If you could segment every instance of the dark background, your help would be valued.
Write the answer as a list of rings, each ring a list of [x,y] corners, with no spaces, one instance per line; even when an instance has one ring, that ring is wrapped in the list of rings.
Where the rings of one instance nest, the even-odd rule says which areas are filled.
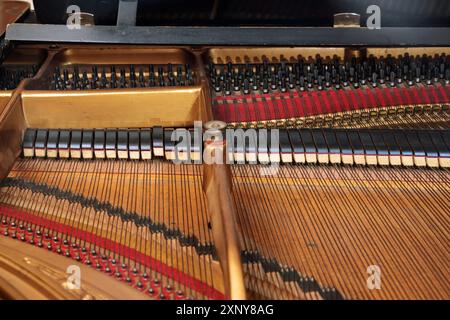
[[[364,27],[367,17],[366,10],[369,5],[375,4],[381,7],[381,27],[450,27],[450,0],[269,0],[139,0],[137,19],[137,25],[150,25],[236,26],[333,26],[333,14],[341,12],[353,12],[361,15],[361,22]],[[96,24],[104,24],[115,25],[117,17],[118,0],[34,0],[35,8],[38,20],[43,23],[65,23],[67,19],[66,8],[72,4],[78,5],[83,12],[94,13]]]

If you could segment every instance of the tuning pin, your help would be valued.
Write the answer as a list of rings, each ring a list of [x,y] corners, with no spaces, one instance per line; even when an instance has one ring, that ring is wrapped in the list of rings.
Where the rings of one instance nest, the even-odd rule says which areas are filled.
[[[434,71],[433,74],[433,78],[434,82],[438,82],[441,77],[440,75],[440,71],[438,66],[435,66],[433,70]]]
[[[397,73],[396,77],[397,81],[398,84],[402,83],[403,79],[402,73],[402,69],[400,68],[397,69]]]
[[[137,86],[136,79],[130,79],[129,86],[132,88],[136,88]]]
[[[421,68],[418,66],[417,66],[414,68],[415,72],[414,70],[415,74],[415,81],[416,83],[420,83],[421,81]]]
[[[389,85],[392,87],[396,86],[395,85],[395,72],[391,71],[389,75]]]
[[[82,85],[82,89],[88,89],[89,87],[89,79],[86,71],[83,72]]]
[[[305,89],[305,80],[303,74],[301,77],[300,75],[299,82],[299,87],[300,91],[304,91]]]
[[[294,89],[295,87],[295,75],[293,73],[289,73],[289,87],[290,89]]]
[[[139,70],[139,77],[138,77],[139,79],[140,87],[145,87],[145,80],[144,71],[142,67]]]
[[[308,72],[307,75],[307,86],[308,88],[312,88],[313,86],[313,74],[310,72]]]
[[[321,90],[319,91],[323,90],[323,78],[324,80],[323,76],[319,76],[317,86],[318,90]]]
[[[428,69],[426,75],[426,83],[427,85],[431,85],[432,83],[432,70],[430,69]]]
[[[240,91],[240,81],[238,75],[236,74],[233,79],[233,88],[235,92]]]
[[[348,87],[347,73],[343,73],[342,78],[342,84],[344,87]]]
[[[414,84],[413,77],[414,79],[414,71],[411,69],[409,69],[409,71],[407,75],[407,82],[409,86],[413,86]]]
[[[375,72],[373,72],[372,75],[371,82],[373,87],[376,87],[377,85],[378,74]]]
[[[440,74],[440,78],[444,78],[445,74],[445,63],[443,62],[441,62],[439,68],[440,68],[439,72]]]
[[[115,73],[111,73],[110,82],[110,88],[114,88],[118,87],[116,85],[116,73],[114,72]]]
[[[231,95],[231,85],[229,81],[228,80],[225,84],[224,93],[226,95]]]
[[[280,84],[280,91],[284,93],[285,92],[287,91],[286,83],[285,79],[282,79],[281,83]]]
[[[190,64],[186,63],[188,64],[185,64],[185,72],[186,76],[191,75],[191,69]]]
[[[366,85],[366,72],[364,68],[361,69],[360,80],[360,85]]]
[[[244,79],[243,88],[244,95],[245,94],[249,94],[250,92],[250,87],[248,79]]]
[[[158,69],[157,73],[158,73],[157,75],[159,78],[164,77],[164,70],[162,66],[160,64],[157,69]]]
[[[55,69],[55,77],[56,75],[59,79],[61,75],[60,69],[61,68],[57,67]]]
[[[79,67],[75,65],[73,69],[72,79],[75,83],[75,86],[78,86],[79,85],[78,81],[79,82],[80,75],[79,71]]]
[[[167,71],[168,75],[172,75],[173,73],[173,66],[170,62],[167,66]]]
[[[165,85],[165,83],[163,73],[159,73],[158,71],[158,84],[160,87],[164,87]]]
[[[126,72],[125,69],[121,68],[120,72],[119,85],[120,88],[126,88],[127,86]]]
[[[383,68],[379,70],[379,80],[378,80],[380,84],[384,84],[385,82],[385,69]]]
[[[216,82],[215,86],[214,84],[214,88],[215,92],[221,92],[223,88],[222,89],[222,84],[219,80],[219,82]]]
[[[129,68],[130,76],[130,80],[134,80],[136,79],[135,68],[135,67],[132,63]]]
[[[336,74],[336,76],[334,80],[333,81],[335,85],[334,84],[335,89],[339,89],[337,90],[341,89],[341,83],[340,85],[341,81],[340,76],[339,74]]]
[[[265,78],[263,82],[262,88],[262,92],[265,94],[269,92],[269,84],[267,79]]]
[[[55,90],[60,90],[60,80],[57,74],[55,73],[53,78],[52,89]]]
[[[325,74],[325,85],[327,88],[330,87],[331,83],[331,75],[329,71],[326,71]]]
[[[78,83],[79,74],[74,71],[72,74],[72,88],[73,90],[78,88],[79,82]]]
[[[106,71],[104,67],[102,70],[100,82],[100,88],[106,88],[107,84],[108,81],[106,75]]]
[[[92,68],[92,78],[97,79],[98,79],[98,70],[97,66],[94,65]]]
[[[359,88],[359,76],[357,72],[356,72],[354,76],[353,87],[355,88]]]

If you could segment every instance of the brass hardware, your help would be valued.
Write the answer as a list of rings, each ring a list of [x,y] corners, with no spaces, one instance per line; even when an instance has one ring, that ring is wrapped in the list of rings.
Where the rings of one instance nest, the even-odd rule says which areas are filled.
[[[334,14],[334,22],[333,26],[336,28],[353,27],[360,27],[360,15],[355,13],[336,13],[338,14]]]

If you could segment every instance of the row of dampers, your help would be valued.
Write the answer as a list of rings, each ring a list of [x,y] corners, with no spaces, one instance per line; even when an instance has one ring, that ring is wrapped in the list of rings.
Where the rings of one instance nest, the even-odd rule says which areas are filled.
[[[361,165],[391,165],[441,167],[450,167],[450,131],[446,130],[351,129],[274,129],[272,130],[242,130],[227,132],[225,138],[229,163],[295,163]],[[201,131],[189,130],[190,143],[183,145],[178,144],[179,139],[173,136],[174,129],[155,127],[151,129],[131,130],[26,130],[23,146],[24,157],[35,157],[87,159],[137,159],[147,160],[156,157],[164,157],[168,160],[200,160],[202,154]]]
[[[172,138],[175,129],[171,128],[154,127],[152,128],[123,130],[111,129],[78,130],[38,129],[28,129],[25,133],[23,141],[23,153],[24,157],[34,157],[85,159],[119,159],[142,160],[149,160],[155,157],[164,157],[168,160],[175,160],[175,143]],[[190,140],[184,152],[176,153],[181,160],[191,160],[198,161],[201,157],[202,145],[196,141],[201,141],[201,133],[191,128],[189,131]]]
[[[248,134],[248,132],[258,132],[254,130],[247,130],[245,137],[249,143],[239,144],[234,143],[232,152],[228,151],[228,156],[232,163],[272,163],[327,164],[362,165],[437,167],[450,168],[450,130],[412,130],[390,129],[299,129],[259,130],[259,134]],[[262,133],[262,139],[268,143],[260,143]],[[274,139],[277,143],[273,143]]]

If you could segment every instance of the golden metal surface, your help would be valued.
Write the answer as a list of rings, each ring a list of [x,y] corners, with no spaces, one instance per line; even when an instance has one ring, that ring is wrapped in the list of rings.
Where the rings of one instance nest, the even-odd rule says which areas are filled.
[[[130,89],[97,90],[75,91],[57,91],[47,90],[51,76],[55,67],[74,64],[85,65],[93,65],[166,64],[190,64],[194,73],[198,74],[197,57],[185,48],[137,47],[119,47],[98,46],[94,47],[76,46],[58,48],[44,65],[36,79],[30,81],[26,86],[26,90],[22,93],[25,118],[29,127],[63,128],[118,128],[135,128],[160,125],[177,127],[186,126],[192,126],[195,120],[206,120],[211,112],[206,110],[206,98],[202,88],[206,83],[205,79],[197,80],[198,85],[186,87]]]
[[[6,91],[4,92],[0,92],[0,115],[1,115],[6,105],[10,99],[11,97],[11,93],[10,91]]]
[[[444,54],[450,54],[450,47],[426,47],[428,48],[420,47],[407,47],[403,48],[367,48],[367,57],[372,55],[376,57],[384,56],[385,57],[389,55],[396,57],[407,53],[411,56],[422,55],[426,54],[432,56]]]
[[[211,48],[207,51],[206,60],[209,58],[215,63],[224,63],[231,62],[235,63],[256,62],[260,62],[265,59],[269,59],[271,61],[278,61],[282,58],[290,60],[297,59],[299,55],[305,59],[315,58],[319,54],[322,58],[344,57],[345,48],[333,48],[311,47],[299,48],[301,47],[294,48],[280,47],[264,48],[248,47],[244,48],[240,47],[224,47],[222,48]]]
[[[361,19],[360,15],[355,13],[338,13],[334,15],[334,21],[333,25],[336,29],[336,27],[340,28],[347,27],[360,27],[361,25],[360,21]]]
[[[85,300],[102,299],[132,299],[147,300],[149,297],[125,284],[120,282],[109,276],[71,259],[66,258],[36,247],[5,237],[0,237],[0,298],[7,299],[81,299]],[[80,289],[69,289],[67,269],[71,265],[80,267]]]
[[[198,71],[198,67],[196,63],[196,57],[186,48],[139,47],[135,46],[80,46],[75,45],[58,48],[52,48],[53,54],[49,62],[43,69],[42,76],[35,81],[30,82],[25,89],[36,90],[48,90],[49,85],[48,81],[52,78],[55,67],[62,67],[72,65],[94,65],[98,66],[103,65],[107,66],[114,65],[122,65],[126,66],[131,65],[166,64],[170,63],[174,65],[181,64],[189,64],[196,75]]]
[[[22,95],[25,118],[28,127],[45,128],[131,128],[150,127],[159,125],[176,127],[187,126],[192,126],[195,120],[202,120],[205,113],[205,107],[204,102],[201,98],[201,87],[194,87],[190,88],[170,89],[165,88],[151,89],[131,89],[115,90],[62,92],[40,91],[24,91]]]

